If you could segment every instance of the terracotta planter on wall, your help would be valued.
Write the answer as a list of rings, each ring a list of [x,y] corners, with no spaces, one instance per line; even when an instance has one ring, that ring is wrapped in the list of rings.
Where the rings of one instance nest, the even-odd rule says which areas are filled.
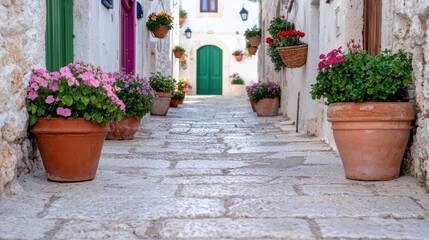
[[[279,98],[266,98],[259,100],[255,105],[257,116],[260,117],[277,116],[278,114],[279,105],[280,103]]]
[[[257,51],[258,47],[251,47],[247,48],[247,49],[250,55],[255,55]]]
[[[240,62],[242,60],[243,56],[241,55],[236,55],[235,58],[237,62]]]
[[[168,26],[166,25],[162,25],[154,29],[150,29],[150,30],[152,33],[152,34],[155,38],[159,38],[161,39],[165,38],[165,37],[169,31],[170,30]]]
[[[411,126],[411,122],[415,119],[415,112],[413,103],[391,102],[370,102],[366,103],[337,103],[329,105],[328,110],[328,121],[331,122],[335,140],[343,163],[346,177],[355,180],[390,180],[399,177],[401,163],[409,138]]]
[[[250,43],[253,47],[256,47],[260,44],[261,40],[261,36],[259,35],[251,37],[248,39]]]
[[[184,52],[182,51],[174,51],[175,58],[179,58],[180,59],[184,54]]]
[[[97,171],[99,160],[105,137],[108,129],[99,124],[92,123],[82,118],[76,119],[72,119],[54,118],[50,119],[40,118],[31,131],[34,133],[48,179],[52,181],[65,182],[70,182],[85,181],[94,179]]]
[[[179,23],[180,27],[182,27],[185,21],[185,18],[179,18]]]
[[[138,119],[133,116],[129,118],[128,119],[125,115],[118,123],[114,123],[110,122],[108,125],[109,126],[109,130],[107,134],[106,139],[113,140],[129,140],[134,138],[135,133],[136,133],[141,122],[141,119]]]
[[[157,92],[157,97],[151,109],[151,115],[160,116],[166,116],[169,108],[170,107],[171,97],[172,96],[171,93]]]

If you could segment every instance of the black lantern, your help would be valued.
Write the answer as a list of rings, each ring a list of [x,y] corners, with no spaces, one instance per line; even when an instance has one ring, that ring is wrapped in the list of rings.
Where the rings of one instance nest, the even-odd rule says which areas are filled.
[[[244,5],[240,12],[239,14],[240,14],[242,21],[247,21],[248,17],[248,12],[244,7]]]
[[[192,35],[192,31],[188,26],[186,30],[185,29],[185,34],[187,39],[190,39]]]

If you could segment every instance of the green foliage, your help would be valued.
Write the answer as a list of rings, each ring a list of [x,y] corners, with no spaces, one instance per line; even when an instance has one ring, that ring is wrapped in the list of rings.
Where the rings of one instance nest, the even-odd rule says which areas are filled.
[[[257,27],[256,28],[256,24],[253,28],[249,29],[248,27],[244,33],[244,37],[245,35],[246,39],[249,39],[251,37],[257,36],[261,36],[261,29]]]
[[[176,85],[176,80],[169,76],[164,76],[159,72],[156,73],[152,73],[150,77],[149,76],[149,81],[151,88],[157,92],[164,92],[168,93],[173,91],[175,89]]]
[[[154,12],[148,16],[148,21],[147,19],[146,25],[149,30],[152,30],[163,25],[168,26],[169,30],[173,28],[173,17],[167,13],[165,12],[161,12],[157,14]]]
[[[319,99],[324,98],[326,105],[338,102],[358,102],[377,101],[384,102],[407,101],[407,88],[411,81],[411,71],[412,73],[411,58],[402,49],[393,54],[390,50],[385,50],[379,55],[375,56],[371,56],[366,52],[360,49],[357,44],[352,47],[348,44],[349,52],[345,54],[339,49],[325,55],[321,55],[321,63],[319,63],[319,71],[316,83],[312,85],[311,95],[313,99]],[[328,59],[333,64],[327,64]],[[335,59],[342,60],[336,62]]]
[[[187,16],[187,11],[180,9],[179,14],[179,18],[186,18]]]
[[[185,95],[180,91],[173,91],[172,94],[172,99],[176,99],[180,100],[184,99]]]
[[[294,30],[295,29],[295,25],[293,23],[287,22],[283,15],[282,17],[275,17],[270,23],[268,30],[271,36],[266,39],[266,42],[269,46],[267,53],[267,54],[271,59],[271,61],[274,65],[274,69],[275,71],[279,71],[283,69],[284,65],[281,59],[280,55],[277,50],[277,47],[279,47],[281,43],[281,39],[278,35],[279,32],[284,31]]]
[[[181,52],[185,52],[186,50],[182,47],[178,45],[176,45],[173,49],[173,51]]]

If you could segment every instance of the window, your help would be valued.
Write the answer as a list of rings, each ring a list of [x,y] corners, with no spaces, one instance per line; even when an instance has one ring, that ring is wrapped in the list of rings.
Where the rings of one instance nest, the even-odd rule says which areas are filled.
[[[200,12],[217,12],[218,10],[218,0],[200,0]]]

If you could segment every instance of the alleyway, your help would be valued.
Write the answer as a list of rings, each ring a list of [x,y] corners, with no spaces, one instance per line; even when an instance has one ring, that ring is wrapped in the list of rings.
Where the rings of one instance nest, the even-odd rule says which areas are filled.
[[[282,117],[268,118],[257,118],[244,98],[220,97],[199,97],[191,96],[177,109],[171,109],[167,117],[149,117],[133,141],[106,141],[96,179],[90,182],[63,184],[47,182],[43,172],[22,182],[22,193],[0,200],[0,239],[155,239],[159,238],[210,239],[230,238],[239,239],[317,239],[324,238],[417,239],[429,239],[429,196],[412,177],[401,177],[397,180],[386,182],[358,182],[345,179],[339,157],[323,142],[294,131],[294,126],[282,121]]]

